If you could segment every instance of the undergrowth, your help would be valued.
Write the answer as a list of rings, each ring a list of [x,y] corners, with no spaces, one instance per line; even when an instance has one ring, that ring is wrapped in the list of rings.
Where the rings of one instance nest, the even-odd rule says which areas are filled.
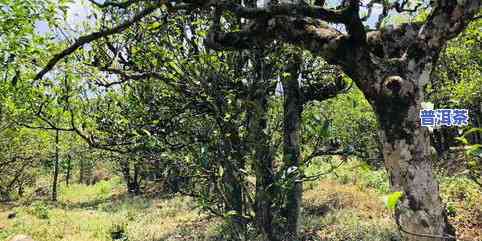
[[[207,216],[196,208],[196,203],[190,198],[176,195],[167,197],[148,198],[147,196],[130,196],[125,193],[125,186],[117,177],[108,181],[101,181],[94,185],[74,184],[60,189],[58,202],[54,203],[44,199],[21,200],[17,203],[0,206],[0,240],[5,240],[16,234],[26,234],[38,241],[99,241],[118,240],[141,241],[178,241],[182,240],[203,241],[226,240],[221,237],[229,231],[229,227],[223,224],[220,219]],[[384,199],[390,193],[387,176],[384,170],[376,170],[356,161],[352,161],[317,180],[304,183],[303,226],[301,231],[304,240],[323,241],[381,241],[400,240],[390,209],[385,208]],[[482,219],[482,193],[479,186],[469,179],[462,177],[441,177],[440,182],[442,197],[447,206],[451,222],[457,228],[459,238],[481,241]],[[329,170],[330,166],[322,161],[305,170],[308,176],[324,170]],[[16,217],[9,220],[7,215],[16,211]]]

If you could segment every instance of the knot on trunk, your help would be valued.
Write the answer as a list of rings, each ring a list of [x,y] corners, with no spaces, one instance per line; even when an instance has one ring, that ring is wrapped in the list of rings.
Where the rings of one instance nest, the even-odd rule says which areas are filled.
[[[387,96],[400,96],[404,97],[409,95],[414,92],[414,84],[409,81],[405,80],[399,76],[389,76],[384,79],[383,84],[383,90]]]

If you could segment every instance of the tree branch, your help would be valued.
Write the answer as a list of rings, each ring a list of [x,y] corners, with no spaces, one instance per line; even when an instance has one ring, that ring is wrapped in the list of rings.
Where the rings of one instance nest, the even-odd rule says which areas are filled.
[[[332,145],[329,145],[321,147],[316,147],[316,149],[308,156],[302,161],[303,165],[309,165],[312,160],[316,157],[323,156],[329,156],[342,155],[346,155],[350,154],[347,150],[338,148]]]
[[[123,8],[127,8],[132,5],[136,3],[143,2],[147,0],[127,0],[123,2],[109,1],[105,1],[102,3],[100,3],[95,0],[87,0],[90,2],[100,8],[112,7]],[[148,1],[152,1],[154,0],[150,0]]]
[[[434,7],[426,23],[422,28],[417,39],[409,48],[407,53],[409,58],[413,58],[418,61],[424,56],[431,57],[429,58],[437,57],[447,41],[457,36],[461,32],[462,32],[475,15],[481,10],[481,4],[480,0],[468,0],[464,1],[444,0],[437,0],[432,7]],[[419,53],[427,53],[424,55]]]
[[[330,169],[324,172],[320,172],[314,175],[310,176],[305,176],[300,179],[295,181],[296,182],[314,181],[322,176],[327,175],[331,173],[343,165],[347,160],[348,159],[344,158],[336,165],[331,165]]]
[[[308,83],[307,85],[303,85],[301,88],[304,103],[305,102],[317,100],[318,101],[323,101],[334,97],[338,95],[346,92],[351,89],[352,85],[347,85],[342,76],[341,73],[329,73],[331,74],[335,74],[337,75],[334,83],[327,84],[323,82],[319,81],[312,83]]]
[[[92,42],[98,39],[119,33],[125,30],[148,15],[154,12],[160,6],[159,5],[155,6],[151,6],[146,8],[140,12],[131,19],[124,22],[112,28],[103,30],[86,35],[80,37],[71,45],[60,53],[56,54],[52,57],[44,68],[35,76],[34,80],[38,80],[42,79],[44,75],[50,71],[59,61],[68,56],[74,52],[85,44]]]
[[[35,126],[30,125],[22,123],[17,123],[18,125],[29,129],[46,130],[55,130],[68,132],[72,132],[75,130],[72,128],[64,128],[53,126],[53,127]]]
[[[387,28],[381,28],[375,31],[371,31],[367,33],[367,42],[370,52],[381,58],[401,58],[405,53],[408,47],[412,45],[415,40],[417,39],[418,33],[423,25],[423,22],[414,22],[412,23],[406,23],[395,26],[385,27]]]
[[[352,41],[352,44],[356,45],[352,47],[360,47],[365,45],[366,41],[366,32],[362,20],[359,15],[359,10],[360,0],[349,0],[349,6],[345,12],[344,11],[345,17],[345,25]]]
[[[349,19],[347,13],[352,10],[348,7],[343,7],[342,9],[332,10],[317,6],[311,6],[307,4],[293,3],[272,4],[262,8],[245,7],[240,4],[227,1],[220,1],[213,4],[216,8],[220,8],[231,12],[237,16],[248,19],[269,18],[281,15],[292,16],[299,16],[308,17],[334,23],[348,23]]]
[[[319,21],[307,18],[281,16],[277,16],[265,21],[255,21],[240,31],[234,32],[224,32],[215,22],[211,27],[205,42],[208,47],[219,50],[226,49],[250,49],[256,46],[261,46],[274,40],[280,40],[300,46],[318,55],[322,55],[330,62],[337,62],[341,58],[336,53],[339,48],[343,47],[348,37],[332,27]]]

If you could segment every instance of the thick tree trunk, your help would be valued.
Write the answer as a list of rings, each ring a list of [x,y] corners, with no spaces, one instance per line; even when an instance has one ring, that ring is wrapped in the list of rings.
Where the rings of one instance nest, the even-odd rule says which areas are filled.
[[[56,130],[55,139],[55,151],[54,170],[52,188],[52,201],[57,201],[57,189],[59,170],[59,132],[60,131]]]
[[[300,227],[301,214],[302,194],[303,190],[302,183],[297,181],[302,173],[299,168],[300,162],[300,124],[303,105],[302,100],[302,96],[298,80],[299,73],[302,62],[301,58],[296,58],[292,64],[291,62],[287,68],[287,72],[291,74],[283,79],[284,107],[284,125],[283,136],[284,140],[283,151],[283,161],[288,170],[296,170],[290,174],[289,177],[290,182],[286,192],[286,204],[283,215],[287,219],[286,233],[290,236],[290,240],[298,240],[298,235]]]
[[[381,137],[383,144],[383,153],[386,167],[390,175],[390,181],[393,191],[402,191],[404,195],[395,213],[404,241],[441,241],[452,240],[448,237],[454,236],[454,231],[448,222],[444,206],[439,195],[439,187],[432,171],[432,159],[429,133],[427,129],[421,127],[419,120],[419,114],[424,91],[413,82],[404,80],[397,76],[384,79],[384,85],[380,95],[372,103],[381,125]],[[424,80],[417,79],[419,84]]]

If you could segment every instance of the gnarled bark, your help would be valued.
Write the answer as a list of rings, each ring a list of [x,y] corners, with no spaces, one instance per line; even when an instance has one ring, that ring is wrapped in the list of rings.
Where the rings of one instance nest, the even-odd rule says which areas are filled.
[[[402,191],[404,195],[400,204],[396,210],[396,220],[402,232],[403,239],[409,241],[432,240],[451,240],[455,234],[454,230],[448,222],[444,206],[440,198],[438,184],[435,179],[432,170],[432,160],[428,130],[421,127],[418,120],[423,95],[422,90],[416,87],[411,81],[394,76],[385,79],[385,84],[376,100],[372,102],[382,128],[381,135],[385,165],[390,175],[390,182],[393,191]]]

